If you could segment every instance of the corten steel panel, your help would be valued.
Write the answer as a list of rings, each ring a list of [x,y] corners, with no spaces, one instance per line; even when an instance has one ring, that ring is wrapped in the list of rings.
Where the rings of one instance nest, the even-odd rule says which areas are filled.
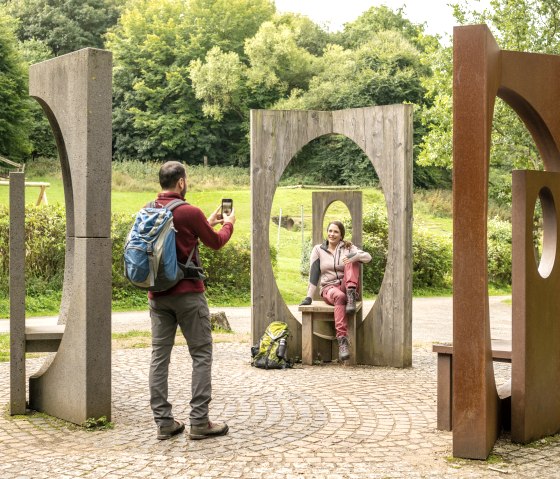
[[[453,135],[454,274],[453,327],[454,350],[453,391],[453,455],[460,457],[483,459],[487,457],[499,432],[498,400],[492,366],[487,285],[487,226],[488,180],[492,119],[495,100],[498,95],[515,110],[530,132],[541,154],[546,170],[560,171],[560,156],[558,152],[558,140],[560,132],[560,117],[557,113],[560,97],[560,88],[556,80],[560,73],[560,60],[557,56],[501,51],[485,24],[454,28]]]
[[[269,226],[272,202],[277,184],[292,157],[308,143],[318,137],[332,133],[343,134],[358,144],[370,159],[379,176],[387,204],[389,220],[389,249],[384,281],[376,303],[362,326],[368,337],[369,344],[373,344],[363,359],[363,363],[401,367],[411,365],[412,266],[412,107],[408,105],[388,105],[331,112],[251,110],[251,180],[252,202],[251,268],[252,284],[252,341],[256,342],[271,321],[282,320],[288,323],[293,335],[290,341],[290,350],[295,354],[301,353],[301,325],[288,309],[278,290],[270,262]]]
[[[483,26],[454,28],[453,129],[453,277],[454,288],[453,309],[453,341],[454,345],[453,374],[453,456],[482,459],[487,457],[498,435],[498,399],[494,378],[491,351],[487,274],[487,227],[488,171],[492,114],[499,81],[499,50],[488,29]]]
[[[511,433],[513,441],[527,443],[544,436],[556,434],[560,430],[560,344],[560,269],[555,263],[560,238],[558,234],[560,197],[560,173],[536,171],[513,171],[513,241],[512,245],[513,273],[513,309],[512,408]],[[541,201],[544,227],[543,248],[539,264],[536,260],[533,241],[533,217],[537,198]]]

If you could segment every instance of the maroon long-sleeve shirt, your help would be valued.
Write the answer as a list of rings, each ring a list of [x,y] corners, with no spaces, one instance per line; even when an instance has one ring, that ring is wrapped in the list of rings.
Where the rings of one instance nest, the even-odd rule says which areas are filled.
[[[197,207],[188,204],[176,207],[173,211],[173,218],[174,226],[177,231],[176,236],[177,253],[179,262],[186,263],[191,250],[196,247],[199,238],[203,244],[213,249],[218,250],[227,243],[233,232],[233,225],[226,222],[218,232],[208,222],[203,212]],[[151,299],[156,297],[195,292],[204,292],[205,288],[203,281],[186,279],[180,281],[172,288],[163,292],[149,292],[147,296]],[[175,199],[184,199],[179,193],[164,192],[157,195],[156,204],[165,205]],[[196,262],[194,253],[191,261]]]

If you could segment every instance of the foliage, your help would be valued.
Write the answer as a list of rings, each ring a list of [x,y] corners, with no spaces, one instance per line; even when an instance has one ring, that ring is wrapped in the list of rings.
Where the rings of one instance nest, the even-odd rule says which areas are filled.
[[[478,11],[467,0],[462,0],[454,5],[454,15],[460,24],[483,23],[488,25],[501,49],[556,54],[560,53],[560,32],[557,27],[560,4],[559,0],[491,0],[489,9]],[[451,116],[452,94],[452,54],[451,47],[430,52],[429,59],[435,75],[424,79],[427,97],[432,100],[422,112],[422,121],[428,132],[423,141],[419,162],[423,165],[436,165],[451,168],[452,162],[452,120]],[[527,129],[513,110],[502,100],[498,98],[494,110],[491,151],[491,165],[509,171],[514,168],[542,169],[542,162],[535,145]]]
[[[9,333],[0,333],[0,362],[6,362],[10,361],[10,338]]]
[[[65,249],[65,217],[63,208],[59,206],[37,207],[28,205],[25,210],[26,258],[26,265],[25,269],[27,294],[32,296],[43,293],[46,289],[52,291],[61,289],[63,276]],[[9,269],[9,216],[7,207],[0,205],[0,275],[6,282],[0,283],[0,288],[7,292],[7,281]]]
[[[16,161],[21,160],[30,152],[30,145],[28,135],[29,114],[27,84],[25,64],[17,48],[17,42],[14,32],[14,20],[0,8],[0,138],[0,154]]]
[[[438,288],[446,287],[450,285],[452,261],[452,248],[451,241],[443,238],[426,229],[420,228],[413,228],[413,289]]]
[[[108,421],[106,416],[102,416],[98,418],[91,417],[87,419],[82,425],[86,430],[91,431],[105,430],[114,428],[114,423]]]
[[[358,19],[345,25],[344,31],[337,34],[335,39],[346,48],[352,49],[369,41],[369,39],[381,32],[388,31],[395,31],[400,33],[420,50],[425,50],[426,48],[435,46],[439,43],[436,38],[425,33],[425,24],[415,24],[404,17],[403,8],[399,8],[394,11],[383,5],[378,7],[372,7],[361,15]]]
[[[300,270],[302,278],[308,279],[310,270],[310,260],[311,254],[313,247],[312,241],[310,240],[303,243],[300,264]]]
[[[44,42],[49,48],[54,56],[62,55],[86,47],[103,48],[103,36],[110,26],[115,24],[119,14],[119,8],[125,0],[2,0],[6,7],[7,11],[20,20],[17,29],[17,35],[20,41],[38,40]]]
[[[54,157],[57,152],[54,135],[44,111],[35,99],[29,98],[28,100],[31,119],[29,130],[29,135],[32,147],[31,155],[33,159],[40,156]],[[31,65],[50,59],[53,55],[49,47],[45,42],[35,39],[31,39],[20,42],[19,47],[22,57],[28,65]]]
[[[61,291],[64,271],[65,239],[65,219],[63,207],[50,205],[41,207],[26,206],[26,289],[28,301]],[[248,299],[250,292],[250,240],[241,238],[229,242],[218,252],[202,246],[200,252],[205,272],[208,277],[207,284],[210,301],[220,298],[227,300],[228,297]],[[129,306],[146,307],[146,293],[130,285],[124,276],[122,254],[127,235],[134,219],[131,215],[113,212],[111,228],[112,252],[112,277],[113,299],[117,301],[125,301]],[[0,293],[7,296],[8,288],[7,280],[9,272],[9,216],[6,206],[0,206]],[[271,255],[273,266],[276,262],[276,250],[272,248]]]
[[[512,276],[512,231],[511,223],[497,219],[491,219],[488,223],[488,281],[496,285],[511,285]]]
[[[207,155],[211,164],[237,164],[240,145],[244,140],[246,132],[240,125],[238,115],[224,114],[222,124],[205,116],[200,101],[196,98],[189,74],[191,61],[196,68],[211,49],[215,47],[210,58],[225,54],[222,58],[235,59],[235,55],[242,57],[244,39],[254,35],[261,23],[272,15],[275,6],[268,0],[161,0],[157,2],[145,0],[130,0],[117,25],[108,35],[108,47],[114,53],[114,145],[116,157],[145,160],[164,159],[188,159],[190,164],[202,162],[203,156]],[[220,89],[214,81],[203,94],[214,94],[228,90]],[[205,77],[220,70],[212,69]],[[206,113],[218,110],[207,107]]]

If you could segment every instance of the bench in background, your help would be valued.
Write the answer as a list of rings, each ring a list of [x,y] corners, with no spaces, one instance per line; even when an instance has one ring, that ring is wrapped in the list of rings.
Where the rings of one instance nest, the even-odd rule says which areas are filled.
[[[453,364],[453,346],[449,344],[433,344],[433,352],[438,353],[437,362],[437,429],[441,430],[452,431],[452,417],[453,393],[452,386]],[[492,340],[492,359],[496,362],[500,362],[511,363],[512,353],[512,346],[511,341],[503,340]]]

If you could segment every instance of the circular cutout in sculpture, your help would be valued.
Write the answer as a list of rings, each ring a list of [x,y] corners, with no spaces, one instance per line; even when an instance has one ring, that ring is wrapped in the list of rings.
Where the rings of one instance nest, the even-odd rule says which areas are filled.
[[[555,262],[557,235],[557,230],[556,209],[554,199],[550,189],[544,186],[539,192],[539,196],[536,202],[533,218],[534,218],[533,225],[533,243],[535,247],[535,258],[539,274],[543,278],[547,278],[552,271]],[[540,216],[538,212],[539,202],[543,213]],[[538,228],[540,222],[542,222],[542,227]]]

